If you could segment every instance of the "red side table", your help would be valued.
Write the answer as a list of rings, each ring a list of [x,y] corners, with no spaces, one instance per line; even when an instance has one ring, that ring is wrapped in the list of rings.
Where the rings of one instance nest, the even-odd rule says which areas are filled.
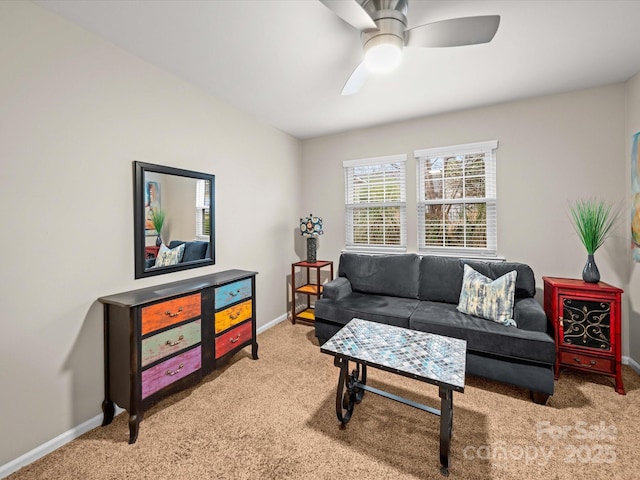
[[[559,378],[560,368],[564,367],[603,374],[615,378],[615,392],[625,395],[621,371],[621,297],[623,290],[602,282],[594,284],[575,279],[544,277],[544,310],[554,327],[556,348],[555,380]]]

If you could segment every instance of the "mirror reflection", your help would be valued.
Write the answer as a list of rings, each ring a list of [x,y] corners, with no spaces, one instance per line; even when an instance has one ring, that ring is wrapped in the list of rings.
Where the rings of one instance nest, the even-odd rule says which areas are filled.
[[[214,176],[207,174],[136,162],[136,213],[136,278],[206,265],[214,264],[213,234],[214,230],[214,211],[213,204]]]

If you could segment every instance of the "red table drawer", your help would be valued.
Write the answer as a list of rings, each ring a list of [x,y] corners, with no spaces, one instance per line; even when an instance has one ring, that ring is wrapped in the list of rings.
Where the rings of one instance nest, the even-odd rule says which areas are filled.
[[[215,341],[215,357],[219,358],[235,348],[235,347],[252,339],[252,321],[248,321],[240,325],[217,337]]]
[[[606,373],[615,373],[613,358],[602,358],[579,354],[572,352],[568,352],[560,351],[560,363],[564,365],[593,370]]]

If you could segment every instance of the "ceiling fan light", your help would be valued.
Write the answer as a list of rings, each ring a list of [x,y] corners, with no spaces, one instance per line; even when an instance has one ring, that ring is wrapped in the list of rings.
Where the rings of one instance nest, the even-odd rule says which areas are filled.
[[[399,37],[393,34],[378,34],[366,42],[364,46],[365,53],[364,62],[368,70],[373,73],[384,73],[392,71],[400,64],[402,57],[403,40]]]
[[[370,71],[374,73],[384,73],[389,72],[397,68],[401,61],[402,57],[402,49],[395,45],[389,44],[380,44],[368,50],[365,56],[365,64]]]

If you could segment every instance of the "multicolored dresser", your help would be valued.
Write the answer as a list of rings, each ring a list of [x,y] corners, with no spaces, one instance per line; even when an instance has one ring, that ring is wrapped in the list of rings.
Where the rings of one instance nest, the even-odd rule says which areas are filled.
[[[144,412],[160,399],[196,384],[207,374],[226,362],[231,355],[251,344],[253,359],[257,359],[255,284],[256,271],[230,270],[209,275],[103,297],[98,300],[104,304],[105,397],[102,407],[104,414],[103,426],[112,422],[116,404],[129,412],[129,444],[136,441]]]

